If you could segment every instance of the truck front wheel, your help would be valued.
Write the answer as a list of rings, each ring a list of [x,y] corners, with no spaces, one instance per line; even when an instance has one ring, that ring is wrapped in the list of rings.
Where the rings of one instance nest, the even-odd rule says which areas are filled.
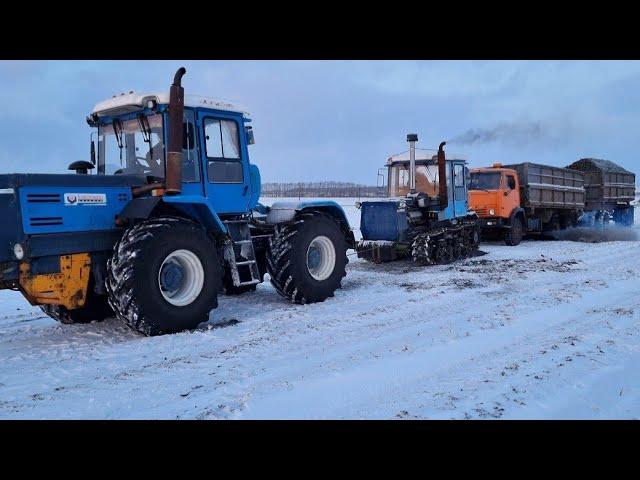
[[[176,217],[164,217],[147,220],[129,228],[114,248],[114,253],[108,263],[107,290],[109,294],[109,302],[117,317],[133,329],[146,335],[157,335],[195,328],[199,323],[207,321],[209,312],[217,306],[217,296],[221,281],[221,270],[214,243],[200,226],[188,220]]]
[[[338,223],[331,217],[319,212],[302,213],[293,223],[277,226],[267,252],[267,266],[272,285],[283,297],[300,304],[320,302],[333,295],[336,289],[340,288],[342,279],[346,274],[345,267],[348,262],[346,254],[347,247],[345,237]]]
[[[511,246],[517,246],[521,242],[523,235],[523,225],[521,219],[517,216],[513,221],[511,228],[506,231],[505,236],[505,244]]]

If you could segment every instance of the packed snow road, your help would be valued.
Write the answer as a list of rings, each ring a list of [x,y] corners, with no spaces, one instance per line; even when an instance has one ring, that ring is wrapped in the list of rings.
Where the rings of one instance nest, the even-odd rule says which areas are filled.
[[[17,292],[0,291],[0,418],[474,418],[640,418],[640,241],[581,243],[566,241],[526,241],[516,248],[496,243],[481,245],[487,254],[450,265],[419,268],[406,261],[374,266],[352,257],[342,289],[324,303],[302,306],[291,304],[279,297],[267,281],[254,292],[237,297],[220,297],[220,306],[197,331],[157,337],[141,337],[114,319],[87,325],[59,325],[25,302]],[[357,226],[357,214],[351,210],[351,219]]]

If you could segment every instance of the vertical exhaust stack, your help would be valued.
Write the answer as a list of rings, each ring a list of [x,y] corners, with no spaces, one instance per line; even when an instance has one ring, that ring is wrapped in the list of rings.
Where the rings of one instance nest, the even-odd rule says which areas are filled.
[[[175,74],[173,83],[170,89],[169,107],[168,110],[169,124],[166,173],[166,195],[177,195],[181,193],[182,173],[183,122],[184,104],[184,90],[180,83],[186,71],[185,67],[181,67]]]
[[[417,134],[407,134],[407,142],[409,142],[410,147],[409,151],[410,157],[410,172],[409,176],[410,184],[410,193],[415,195],[416,191],[416,176],[415,153],[415,144],[418,140]]]
[[[447,143],[443,141],[439,146],[437,156],[438,167],[439,189],[439,193],[440,207],[443,211],[448,205],[448,192],[446,170],[446,162],[445,153],[443,149],[444,145]]]

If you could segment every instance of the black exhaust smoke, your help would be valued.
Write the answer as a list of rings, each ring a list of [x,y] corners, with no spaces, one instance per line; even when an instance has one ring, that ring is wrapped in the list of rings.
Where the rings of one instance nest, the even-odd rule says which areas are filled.
[[[182,175],[182,157],[183,135],[184,92],[181,81],[186,72],[186,68],[182,67],[175,74],[173,83],[170,89],[169,107],[168,110],[169,124],[166,173],[166,195],[176,195],[181,193]]]

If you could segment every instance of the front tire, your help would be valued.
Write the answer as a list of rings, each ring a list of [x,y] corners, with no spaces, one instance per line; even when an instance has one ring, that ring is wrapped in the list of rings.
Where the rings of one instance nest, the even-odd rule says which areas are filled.
[[[107,288],[110,304],[119,319],[138,332],[151,336],[191,329],[208,319],[209,312],[217,306],[217,295],[221,281],[221,268],[214,243],[197,223],[177,217],[163,217],[146,220],[128,229],[114,248],[113,256],[108,262]]]
[[[295,303],[302,304],[320,302],[333,295],[336,289],[341,288],[341,280],[346,274],[345,268],[348,261],[346,254],[347,248],[345,236],[337,222],[330,216],[317,212],[302,213],[292,224],[277,225],[267,252],[267,268],[270,275],[272,284],[279,294]]]
[[[523,235],[523,227],[522,222],[520,218],[516,217],[513,221],[511,228],[505,233],[505,244],[511,246],[515,246],[519,245],[522,239]]]

